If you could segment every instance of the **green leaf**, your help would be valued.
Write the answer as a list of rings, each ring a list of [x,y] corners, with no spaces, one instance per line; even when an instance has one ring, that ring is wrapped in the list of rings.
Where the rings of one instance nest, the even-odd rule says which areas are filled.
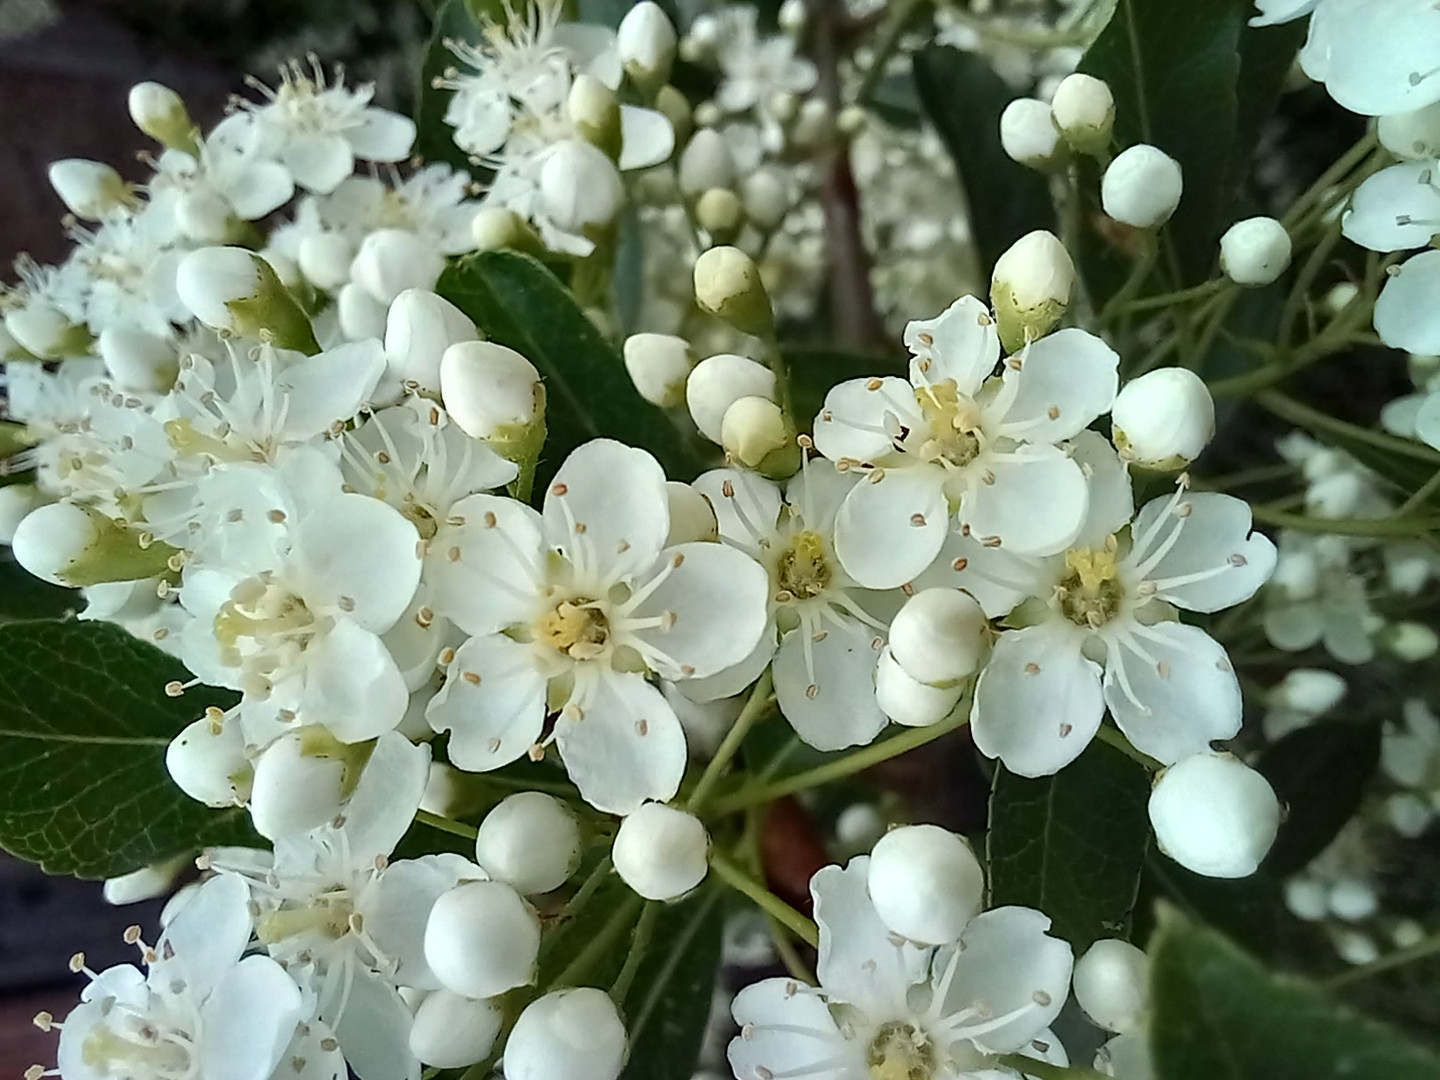
[[[1270,782],[1287,814],[1264,865],[1269,873],[1282,876],[1302,869],[1333,840],[1359,807],[1379,763],[1381,736],[1379,724],[1338,721],[1321,722],[1293,731],[1267,748],[1255,765]]]
[[[891,376],[907,377],[907,366],[904,360],[894,356],[877,356],[816,347],[786,346],[782,352],[789,370],[792,400],[796,422],[802,430],[810,430],[815,417],[822,408],[825,396],[834,385],[850,379]]]
[[[0,548],[0,623],[30,620],[56,620],[70,617],[84,605],[78,591],[52,585],[33,576],[15,561],[10,547]]]
[[[1151,782],[1147,769],[1096,739],[1076,760],[1052,776],[1027,780],[997,766],[990,802],[988,852],[992,906],[1019,905],[1040,909],[1053,919],[1052,932],[1070,942],[1078,954],[1099,937],[1127,937],[1149,840],[1147,805]]]
[[[452,40],[472,42],[479,40],[480,26],[465,0],[444,0],[435,16],[432,37],[421,66],[415,118],[417,129],[414,153],[427,163],[447,163],[457,169],[472,173],[476,171],[467,154],[456,145],[453,139],[454,129],[443,120],[453,92],[434,86],[435,80],[457,65],[457,58],[444,42]]]
[[[208,845],[258,843],[243,809],[215,811],[187,797],[170,779],[163,760],[170,739],[211,705],[225,707],[234,701],[226,691],[198,687],[175,699],[164,694],[165,684],[188,676],[176,660],[109,623],[68,621],[11,623],[0,627],[0,699],[5,717],[0,722],[0,847],[51,872],[91,878],[110,877]]]
[[[1154,900],[1164,896],[1179,907],[1191,918],[1213,927],[1248,948],[1266,955],[1276,954],[1279,943],[1294,929],[1295,921],[1284,907],[1280,882],[1264,868],[1255,874],[1242,879],[1216,879],[1193,873],[1153,849],[1148,856],[1142,888],[1142,903],[1137,908],[1137,939],[1144,939],[1155,909]]]
[[[1350,1012],[1301,979],[1271,973],[1216,932],[1194,924],[1174,910],[1167,910],[1150,948],[1151,1043],[1157,1080],[1440,1080],[1440,1060],[1388,1028]]]
[[[693,439],[685,436],[668,415],[639,396],[626,372],[618,350],[600,334],[556,277],[533,257],[509,251],[492,251],[469,256],[451,265],[441,276],[435,290],[466,313],[489,338],[522,353],[538,368],[546,384],[548,438],[538,475],[537,490],[541,490],[570,451],[592,438],[609,437],[643,448],[655,455],[671,478],[689,480],[703,465]]]
[[[1032,230],[1055,228],[1055,213],[1044,176],[1013,161],[1004,152],[999,135],[999,116],[1015,95],[985,58],[950,47],[931,45],[914,56],[914,78],[924,110],[934,124],[955,163],[970,210],[969,219],[979,254],[982,280],[988,282],[994,263],[1012,243]]]

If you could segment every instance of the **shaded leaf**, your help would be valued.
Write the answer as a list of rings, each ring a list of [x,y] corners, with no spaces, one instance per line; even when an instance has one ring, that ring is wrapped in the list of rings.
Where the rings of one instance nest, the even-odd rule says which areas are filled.
[[[1274,954],[1282,930],[1294,924],[1284,906],[1279,880],[1263,868],[1256,874],[1240,879],[1216,879],[1192,873],[1155,849],[1148,856],[1137,915],[1137,938],[1143,939],[1151,928],[1157,899],[1166,898],[1193,919],[1213,927],[1246,947],[1266,955]]]
[[[27,620],[52,620],[68,618],[83,607],[83,601],[78,591],[52,585],[33,576],[15,561],[10,548],[4,546],[0,551],[0,623]]]

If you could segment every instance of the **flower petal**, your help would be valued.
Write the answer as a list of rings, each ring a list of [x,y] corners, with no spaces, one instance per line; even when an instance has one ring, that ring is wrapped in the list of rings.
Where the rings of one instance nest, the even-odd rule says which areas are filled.
[[[227,189],[228,198],[237,216],[246,221],[257,220],[278,209],[294,195],[294,183],[289,171],[277,163],[268,161],[255,161],[238,173]]]
[[[487,876],[479,866],[459,854],[443,853],[390,863],[364,894],[360,912],[364,919],[366,932],[385,956],[396,965],[389,973],[398,984],[423,990],[432,990],[441,987],[424,957],[424,933],[431,909],[436,899],[463,880],[484,880]]]
[[[864,462],[876,461],[894,452],[892,433],[901,425],[913,428],[923,422],[911,384],[904,379],[886,377],[873,379],[856,379],[838,383],[827,392],[824,405],[813,424],[815,446],[822,455],[834,462],[846,459]]]
[[[409,1050],[409,1035],[413,1017],[397,990],[371,971],[355,965],[343,1014],[337,1018],[328,1017],[349,1066],[359,1080],[420,1080],[420,1063]]]
[[[1086,520],[1073,544],[1078,547],[1100,548],[1108,536],[1117,533],[1134,516],[1134,497],[1129,471],[1109,441],[1097,432],[1087,431],[1078,434],[1070,443],[1072,456],[1086,477],[1089,495]]]
[[[426,719],[437,732],[451,731],[448,752],[453,765],[469,771],[488,771],[520,758],[539,740],[543,728],[547,679],[538,670],[531,648],[499,634],[473,637],[460,647],[449,666],[447,680],[426,708]]]
[[[196,1074],[212,1080],[266,1080],[275,1069],[303,1017],[301,991],[289,974],[268,956],[248,956],[228,971],[200,1010],[203,1035],[197,1046]]]
[[[1355,192],[1343,219],[1343,233],[1349,239],[1373,251],[1388,253],[1427,246],[1437,230],[1436,220],[1440,218],[1440,187],[1436,183],[1436,161],[1416,161],[1393,165],[1365,179]]]
[[[912,321],[904,328],[903,341],[914,357],[910,366],[911,378],[915,385],[932,384],[953,379],[961,395],[972,396],[993,372],[1000,355],[1000,346],[994,320],[986,305],[972,295],[958,298],[945,312],[932,319]]]
[[[318,133],[287,140],[280,153],[281,163],[290,171],[297,185],[312,193],[324,195],[333,192],[354,170],[354,155],[349,141],[339,134]]]
[[[1005,616],[1026,598],[1046,595],[1055,575],[1050,560],[1016,555],[1003,546],[985,546],[975,535],[952,529],[934,563],[913,582],[917,590],[938,587],[956,588],[968,592],[979,601],[989,618]]]
[[[555,725],[555,737],[568,772],[587,802],[605,813],[630,814],[646,800],[667,801],[675,795],[685,768],[687,753],[683,729],[663,695],[638,674],[609,672],[600,675],[583,705],[583,717],[576,720],[573,708],[564,709]]]
[[[436,601],[436,609],[471,635],[489,635],[517,623],[528,623],[540,614],[545,552],[540,514],[514,499],[478,493],[462,499],[451,508],[450,522],[438,533],[425,567],[425,579]]]
[[[1384,343],[1417,355],[1440,355],[1440,306],[1434,303],[1434,297],[1440,294],[1440,251],[1432,250],[1413,256],[1394,271],[1383,287],[1374,307],[1374,327]]]
[[[1008,437],[1039,443],[1053,443],[1076,436],[1113,404],[1118,388],[1118,355],[1099,338],[1080,329],[1066,327],[1031,343],[1005,367],[1002,379],[1018,386],[995,430]],[[1022,365],[1018,370],[1009,366],[1017,358]]]
[[[1311,78],[1324,83],[1331,96],[1347,110],[1371,117],[1413,111],[1440,99],[1440,12],[1430,0],[1371,0],[1367,3],[1340,2],[1321,2],[1314,10],[1306,43],[1299,53],[1299,64]]]
[[[428,782],[431,751],[427,744],[414,745],[400,733],[390,732],[380,737],[343,811],[346,843],[350,858],[357,864],[373,863],[377,857],[390,855],[412,823]]]
[[[220,874],[196,887],[182,909],[169,923],[156,946],[168,973],[185,982],[197,999],[205,997],[237,962],[249,943],[253,922],[248,906],[251,895],[243,877],[231,874]]]
[[[708,471],[695,479],[691,486],[707,499],[714,511],[721,539],[753,555],[759,555],[762,549],[760,541],[774,535],[782,501],[780,486],[748,470],[725,468]]]
[[[290,442],[302,442],[324,434],[337,424],[349,421],[370,398],[385,369],[386,361],[382,343],[372,339],[343,344],[289,366],[277,377],[277,386],[286,399],[284,419],[280,427],[280,436]]]
[[[410,701],[404,677],[380,637],[345,618],[337,619],[329,632],[319,637],[306,652],[305,687],[300,704],[308,723],[321,723],[342,742],[353,743],[371,740],[397,727]]]
[[[874,682],[877,654],[874,630],[844,614],[824,624],[824,636],[815,641],[816,629],[807,623],[787,633],[782,639],[774,661],[774,682],[779,708],[801,739],[819,750],[834,750],[871,743],[888,722],[876,701]]]
[[[856,582],[868,588],[881,589],[899,587],[916,578],[932,564],[945,541],[949,525],[949,511],[944,489],[947,474],[937,465],[917,464],[875,472],[854,486],[841,505],[835,520],[835,551],[843,568]]]
[[[292,559],[301,570],[305,602],[322,613],[341,614],[367,630],[382,634],[405,612],[419,584],[421,564],[417,549],[419,538],[414,526],[392,507],[374,498],[347,492],[333,497],[302,520],[297,531]]]
[[[356,156],[373,162],[392,163],[401,161],[409,156],[416,136],[416,124],[410,118],[384,109],[372,107],[364,111],[360,124],[347,130],[345,134]]]
[[[1143,506],[1132,528],[1138,545],[1128,562],[1139,556],[1144,579],[1155,586],[1157,595],[1181,608],[1208,613],[1234,606],[1251,597],[1272,576],[1278,556],[1274,544],[1260,532],[1251,533],[1252,517],[1249,505],[1240,499],[1212,491],[1186,494],[1177,504],[1170,498],[1155,499]],[[1152,537],[1142,552],[1139,541]]]
[[[844,1040],[823,998],[811,988],[789,978],[769,978],[745,987],[735,997],[730,1008],[741,1033],[728,1045],[727,1056],[734,1075],[742,1080],[753,1080],[765,1076],[805,1076],[820,1080],[872,1080],[859,1040]],[[815,1070],[820,1062],[836,1062],[823,1070]]]
[[[994,479],[994,483],[977,482],[966,493],[960,506],[960,520],[981,538],[999,537],[1002,544],[1018,555],[1048,555],[1063,550],[1075,540],[1085,522],[1088,510],[1088,485],[1079,464],[1057,447],[1041,445],[1022,445],[1012,452],[987,456],[972,464],[971,469],[984,467]]]
[[[549,545],[565,553],[583,578],[596,578],[613,584],[650,568],[660,554],[669,530],[669,512],[664,471],[650,454],[609,439],[595,439],[574,450],[559,469],[544,498],[544,532]]]
[[[675,131],[672,123],[665,115],[655,110],[622,104],[620,111],[622,138],[622,148],[617,165],[621,171],[648,168],[661,163],[670,158],[675,148]]]
[[[824,867],[811,878],[810,885],[819,937],[816,975],[830,999],[852,1005],[876,1019],[903,1015],[908,989],[925,978],[932,950],[897,937],[882,923],[870,899],[867,885],[869,856],[853,857],[843,869],[833,865]]]

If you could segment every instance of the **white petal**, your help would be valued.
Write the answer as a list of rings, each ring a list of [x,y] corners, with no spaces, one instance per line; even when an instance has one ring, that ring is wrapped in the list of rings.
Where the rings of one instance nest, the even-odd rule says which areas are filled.
[[[848,459],[865,462],[875,461],[894,452],[892,433],[901,425],[913,427],[923,423],[912,386],[904,379],[886,377],[878,379],[856,379],[838,383],[827,392],[824,405],[813,424],[815,445],[818,451],[833,462]]]
[[[761,551],[759,541],[774,534],[782,500],[779,485],[747,470],[725,468],[708,471],[697,478],[691,486],[708,500],[715,512],[720,538],[754,555]]]
[[[1436,163],[1432,161],[1417,161],[1393,165],[1367,178],[1356,191],[1343,218],[1343,233],[1347,238],[1373,251],[1392,252],[1428,246],[1431,237],[1440,229],[1440,187],[1436,183]]]
[[[746,986],[733,998],[731,1012],[742,1033],[731,1041],[726,1054],[735,1076],[748,1080],[765,1075],[776,1076],[802,1075],[818,1080],[870,1080],[870,1073],[859,1040],[844,1040],[822,997],[791,978],[771,978]],[[832,1061],[836,1063],[826,1070],[814,1071],[815,1064]]]
[[[1440,251],[1431,250],[1414,256],[1401,265],[1385,284],[1375,304],[1374,315],[1375,329],[1385,344],[1419,355],[1440,355],[1440,305],[1433,301],[1440,292]]]
[[[559,469],[544,498],[544,532],[550,545],[564,552],[583,577],[595,577],[613,583],[650,568],[663,547],[669,528],[669,513],[664,472],[651,454],[608,439],[594,439],[573,451]]]
[[[294,183],[289,171],[276,162],[258,161],[247,166],[229,187],[227,194],[237,216],[246,221],[258,220],[282,206],[294,195]]]
[[[1277,558],[1275,546],[1265,535],[1251,532],[1252,518],[1248,503],[1240,499],[1211,491],[1187,494],[1175,508],[1189,506],[1188,516],[1173,516],[1157,528],[1171,506],[1171,499],[1162,497],[1147,503],[1136,517],[1132,535],[1141,539],[1154,535],[1155,539],[1136,551],[1147,568],[1143,578],[1156,586],[1158,596],[1182,608],[1209,613],[1239,604],[1250,597],[1273,575]]]
[[[360,124],[347,130],[345,134],[354,152],[358,157],[375,162],[392,163],[401,161],[410,155],[416,133],[416,124],[409,118],[383,109],[371,107],[365,110]]]
[[[1080,628],[1057,621],[1001,633],[977,683],[971,721],[972,734],[977,748],[988,757],[999,758],[1011,772],[1029,777],[1053,774],[1075,759],[1085,749],[1099,727],[1104,711],[1099,666],[1080,654],[1085,634]]]
[[[363,628],[382,634],[405,612],[419,584],[421,565],[417,550],[419,538],[414,526],[392,507],[374,498],[347,492],[331,498],[303,519],[298,528],[292,558],[301,571],[305,602],[313,609],[342,614]]]
[[[1073,544],[1078,547],[1100,548],[1108,536],[1118,532],[1134,516],[1134,502],[1131,478],[1128,470],[1109,441],[1097,432],[1086,431],[1078,434],[1070,443],[1072,455],[1086,476],[1089,494],[1086,520]]]
[[[250,893],[244,879],[238,875],[221,874],[205,882],[195,889],[183,909],[170,922],[156,947],[168,972],[185,982],[197,998],[203,998],[238,961],[248,944],[253,923],[248,907]]]
[[[337,424],[349,421],[370,398],[387,365],[383,347],[379,341],[371,339],[341,345],[305,359],[287,368],[277,379],[277,386],[286,394],[285,417],[280,434],[289,441],[301,442],[326,433]]]
[[[1107,659],[1104,685],[1106,702],[1115,721],[1135,748],[1165,764],[1208,750],[1211,741],[1230,738],[1238,732],[1243,717],[1240,686],[1224,649],[1200,629],[1170,621],[1146,629],[1135,635],[1143,655],[1124,645],[1111,649]]]
[[[840,472],[833,463],[822,457],[815,457],[806,462],[800,473],[791,478],[787,485],[785,499],[792,512],[797,514],[805,529],[827,536],[833,536],[834,524],[841,505],[851,489],[863,478],[861,473],[854,471]]]
[[[212,1080],[265,1080],[277,1066],[302,1017],[302,995],[292,978],[271,958],[259,955],[248,957],[232,968],[206,1001],[201,1014],[203,1036],[198,1045],[197,1074]]]
[[[1049,555],[1067,548],[1076,539],[1088,513],[1088,488],[1081,467],[1057,447],[1024,444],[1011,453],[990,455],[972,464],[971,469],[985,468],[994,478],[994,483],[978,483],[968,490],[960,507],[960,520],[981,538],[999,537],[1003,546],[1020,555]]]
[[[418,1080],[421,1072],[420,1064],[409,1051],[409,1033],[413,1016],[394,987],[384,982],[381,977],[357,965],[354,971],[343,1013],[338,1019],[328,1018],[348,1064],[359,1080]]]
[[[391,863],[365,893],[360,911],[364,919],[366,932],[385,956],[396,964],[391,975],[401,985],[426,990],[438,989],[440,985],[423,956],[425,927],[435,900],[463,880],[483,880],[486,876],[481,868],[462,856],[450,852]]]
[[[675,132],[671,121],[663,114],[655,110],[628,105],[621,105],[622,150],[617,164],[621,171],[651,167],[669,159],[675,148]]]
[[[870,743],[888,723],[875,698],[874,677],[877,658],[874,630],[843,614],[838,623],[827,620],[822,625],[825,637],[815,642],[809,623],[784,635],[774,661],[774,682],[779,708],[801,739],[820,750],[834,750]],[[816,687],[813,698],[808,688]]]
[[[1020,356],[1023,366],[1018,370],[1006,366],[1002,380],[1019,387],[995,430],[1006,436],[1033,442],[1054,443],[1075,436],[1112,405],[1118,389],[1118,355],[1100,339],[1078,328],[1064,328],[1028,345]]]
[[[775,622],[772,616],[768,621],[755,647],[749,655],[738,663],[706,678],[686,679],[673,685],[675,690],[691,702],[704,704],[735,696],[753,684],[775,656],[778,641]]]
[[[301,705],[308,722],[324,724],[342,743],[366,742],[396,728],[409,704],[409,693],[402,673],[379,636],[348,619],[338,618],[329,632],[320,637],[307,651],[306,683]]]
[[[513,624],[530,622],[542,612],[540,594],[545,556],[540,514],[514,499],[479,493],[460,500],[451,509],[450,518],[463,524],[446,526],[437,537],[425,569],[425,579],[436,600],[436,609],[472,635],[492,634]]]
[[[944,543],[949,525],[949,511],[944,489],[947,474],[937,465],[917,464],[877,472],[856,484],[841,505],[835,521],[835,553],[847,573],[859,584],[874,589],[896,588],[916,578],[930,566]]]
[[[427,744],[415,745],[399,733],[391,732],[380,737],[343,812],[346,843],[350,858],[357,864],[372,863],[376,857],[390,855],[412,823],[428,781],[431,750]]]
[[[1414,436],[1434,448],[1440,448],[1440,394],[1429,394],[1422,399],[1414,415],[1413,430]]]
[[[435,731],[451,731],[448,751],[452,764],[469,771],[488,771],[520,758],[539,740],[545,717],[546,679],[537,668],[531,648],[499,634],[473,637],[460,647],[449,666],[446,682],[427,707],[426,718]]]
[[[846,867],[826,866],[812,877],[810,885],[819,932],[819,945],[816,972],[822,987],[833,1000],[853,1005],[875,1019],[903,1014],[907,990],[925,977],[931,950],[897,938],[881,921],[870,900],[867,888],[869,856],[853,857]]]
[[[631,813],[647,800],[668,801],[677,792],[687,758],[684,734],[676,715],[659,691],[637,674],[606,672],[596,680],[596,685],[585,702],[583,718],[577,720],[571,707],[563,711],[555,726],[556,741],[569,774],[587,802],[601,811],[622,815]]]
[[[937,587],[957,588],[968,592],[980,602],[989,618],[1005,616],[1025,599],[1032,596],[1044,596],[1053,583],[1055,572],[1049,560],[1017,555],[1000,546],[986,546],[974,535],[952,529],[933,565],[914,581],[916,590]]]
[[[914,357],[910,368],[912,381],[917,385],[933,384],[945,380],[953,380],[961,394],[972,396],[994,369],[1001,352],[993,317],[986,306],[974,296],[963,296],[936,318],[909,322],[904,331],[904,343]]]
[[[1367,3],[1338,2],[1319,3],[1312,16],[1309,37],[1298,58],[1307,75],[1324,83],[1331,96],[1344,107],[1361,115],[1376,116],[1412,111],[1440,99],[1440,10],[1429,0],[1371,0]]]
[[[298,137],[286,143],[280,155],[281,162],[289,169],[297,185],[315,194],[330,194],[354,171],[354,156],[350,144],[343,136],[336,134],[315,134]]]

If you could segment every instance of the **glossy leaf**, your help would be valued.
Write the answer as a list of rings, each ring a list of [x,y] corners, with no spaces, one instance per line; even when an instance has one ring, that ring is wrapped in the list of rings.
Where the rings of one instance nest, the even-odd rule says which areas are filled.
[[[0,547],[0,623],[27,620],[52,620],[68,618],[84,606],[78,591],[52,585],[35,577],[18,565],[9,547]]]

